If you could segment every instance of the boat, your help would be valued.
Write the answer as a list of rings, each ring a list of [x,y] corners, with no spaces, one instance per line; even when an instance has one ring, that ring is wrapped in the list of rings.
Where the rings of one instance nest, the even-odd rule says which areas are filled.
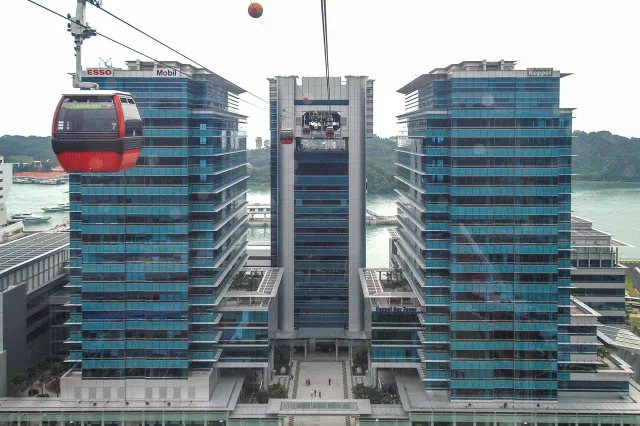
[[[69,203],[58,203],[58,204],[41,208],[45,212],[53,212],[68,211],[70,210]]]
[[[46,216],[34,215],[33,213],[27,212],[23,212],[25,213],[16,214],[12,215],[11,218],[12,220],[37,223],[38,222],[48,222],[51,218],[50,216]]]

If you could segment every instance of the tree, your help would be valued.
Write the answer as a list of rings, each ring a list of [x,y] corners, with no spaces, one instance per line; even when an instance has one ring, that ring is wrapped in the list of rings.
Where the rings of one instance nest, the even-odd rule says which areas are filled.
[[[46,388],[47,384],[51,382],[53,380],[53,376],[49,370],[46,370],[42,371],[38,379],[38,381],[40,384],[42,388],[42,392],[41,393],[42,395],[46,394]]]
[[[30,381],[28,376],[24,373],[18,373],[18,374],[14,376],[12,380],[12,384],[18,388],[21,392],[25,390],[27,388]]]
[[[55,390],[56,393],[59,397],[60,387],[60,381],[61,377],[65,374],[68,369],[63,362],[57,362],[52,365],[50,370],[54,380]]]
[[[601,362],[605,363],[604,359],[610,354],[610,352],[606,347],[602,346],[599,346],[597,350],[597,355]]]
[[[282,383],[276,383],[271,385],[265,390],[260,390],[257,395],[258,403],[263,404],[268,403],[269,399],[284,399],[288,398],[288,390]]]
[[[36,365],[30,365],[24,372],[28,379],[30,384],[30,389],[33,390],[33,382],[39,377],[40,373],[40,371]]]
[[[368,354],[366,349],[361,349],[354,355],[353,360],[353,366],[357,368],[357,367],[361,367],[365,371],[368,367]]]

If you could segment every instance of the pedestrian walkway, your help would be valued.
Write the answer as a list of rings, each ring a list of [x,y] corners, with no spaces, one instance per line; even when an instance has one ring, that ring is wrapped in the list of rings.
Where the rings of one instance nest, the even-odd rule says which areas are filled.
[[[338,361],[334,362],[328,361],[317,362],[309,361],[299,361],[299,373],[298,390],[296,399],[302,399],[307,400],[311,398],[330,399],[334,400],[339,399],[344,399],[343,368],[343,363]],[[312,398],[311,391],[315,389],[316,393]],[[307,385],[307,379],[311,379],[311,384]],[[331,379],[331,385],[329,385],[329,379]]]

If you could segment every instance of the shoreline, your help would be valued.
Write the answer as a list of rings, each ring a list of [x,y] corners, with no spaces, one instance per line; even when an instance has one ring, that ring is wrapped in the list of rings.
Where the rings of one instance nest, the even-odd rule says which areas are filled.
[[[572,184],[579,183],[590,183],[611,184],[625,184],[636,185],[640,185],[640,181],[609,181],[587,180],[580,180],[574,179],[576,180],[572,180]]]

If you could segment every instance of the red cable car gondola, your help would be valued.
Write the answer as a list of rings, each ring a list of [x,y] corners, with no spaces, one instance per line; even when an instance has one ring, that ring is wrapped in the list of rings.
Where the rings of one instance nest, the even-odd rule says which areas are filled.
[[[289,128],[282,128],[280,134],[280,143],[283,144],[292,144],[294,137],[293,129]]]
[[[142,120],[131,94],[123,92],[93,90],[63,95],[56,110],[52,127],[52,148],[65,172],[116,172],[132,168],[136,163],[143,145]]]
[[[333,126],[327,126],[325,130],[326,134],[326,137],[334,137],[335,132]]]
[[[306,135],[310,135],[311,131],[311,129],[309,125],[304,125],[302,129],[303,134]]]

